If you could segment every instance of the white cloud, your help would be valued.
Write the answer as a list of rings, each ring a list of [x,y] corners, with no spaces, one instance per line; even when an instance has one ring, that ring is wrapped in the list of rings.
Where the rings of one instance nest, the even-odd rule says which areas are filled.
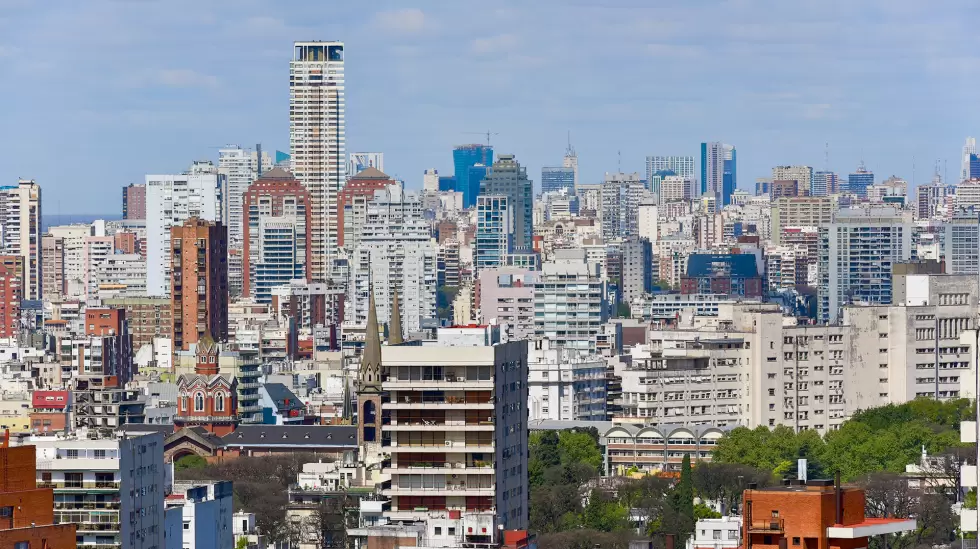
[[[512,51],[517,47],[520,41],[516,35],[510,34],[502,34],[492,37],[475,39],[471,41],[470,48],[473,53],[484,55],[491,54],[497,54]]]
[[[426,26],[425,15],[423,11],[417,8],[407,8],[403,9],[378,12],[373,19],[376,26],[384,30],[402,34],[414,34],[422,32]]]

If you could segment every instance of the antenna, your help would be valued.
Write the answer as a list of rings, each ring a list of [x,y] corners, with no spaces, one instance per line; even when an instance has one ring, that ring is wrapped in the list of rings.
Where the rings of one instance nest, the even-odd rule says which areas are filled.
[[[617,162],[618,172],[622,174],[621,163],[621,149],[617,151],[618,158]]]
[[[489,129],[485,132],[464,132],[465,134],[476,135],[486,136],[486,144],[489,148],[491,145],[491,136],[497,136],[500,134],[496,132],[491,132]]]
[[[829,142],[825,142],[825,171],[830,171],[829,166]]]

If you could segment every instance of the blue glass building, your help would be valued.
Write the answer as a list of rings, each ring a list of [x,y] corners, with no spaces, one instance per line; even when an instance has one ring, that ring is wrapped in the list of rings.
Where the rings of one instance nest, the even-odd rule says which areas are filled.
[[[973,179],[980,179],[980,155],[976,154],[969,154],[969,169],[968,178],[972,180]]]
[[[862,198],[867,198],[867,189],[874,184],[874,174],[866,170],[863,165],[857,169],[857,171],[848,175],[847,191]]]
[[[558,192],[565,188],[569,195],[574,194],[575,190],[574,179],[574,168],[568,167],[542,167],[541,189],[541,193]]]
[[[476,225],[474,255],[474,266],[477,271],[487,268],[502,266],[506,264],[507,258],[513,251],[513,214],[508,203],[508,197],[504,195],[485,195],[478,196],[476,207]]]
[[[722,199],[722,205],[730,205],[732,194],[737,187],[736,172],[736,148],[726,145],[724,152],[725,156],[723,166]]]
[[[454,176],[439,176],[438,181],[438,188],[440,192],[455,192],[457,188],[456,179]]]
[[[478,164],[489,166],[493,163],[493,151],[492,147],[476,144],[457,146],[453,151],[454,169],[454,175],[456,179],[456,191],[463,193],[463,208],[473,207],[480,190],[480,180],[472,181],[470,177],[470,168]]]

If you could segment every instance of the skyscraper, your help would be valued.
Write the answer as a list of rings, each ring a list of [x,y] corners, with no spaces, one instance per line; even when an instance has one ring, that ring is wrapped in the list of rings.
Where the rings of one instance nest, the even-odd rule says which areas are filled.
[[[503,195],[482,194],[477,198],[476,213],[476,225],[474,255],[474,271],[479,272],[487,268],[498,267],[506,265],[507,257],[513,250],[514,222],[514,212],[509,206],[508,196]]]
[[[812,166],[798,166],[776,166],[772,168],[772,177],[773,181],[796,181],[797,184],[798,196],[808,196],[812,195],[813,178],[814,178]]]
[[[292,175],[280,168],[273,168],[249,186],[243,198],[247,214],[243,238],[243,295],[251,297],[260,303],[271,303],[271,288],[298,279],[310,281],[311,275],[309,268],[311,260],[310,237],[311,218],[309,193]]]
[[[489,167],[493,162],[493,149],[489,146],[475,144],[458,146],[453,150],[454,168],[454,176],[456,180],[455,191],[463,193],[463,208],[470,208],[476,204],[476,197],[480,192],[480,180],[473,181],[470,177],[470,168],[478,164]]]
[[[973,180],[976,179],[980,179],[980,155],[972,152],[969,156],[969,171],[967,179]]]
[[[563,161],[562,167],[567,168],[571,168],[573,172],[573,190],[577,189],[579,180],[578,173],[578,161],[576,152],[572,146],[569,137],[569,141]]]
[[[855,172],[848,174],[847,192],[854,194],[862,198],[866,198],[868,189],[874,184],[874,174],[866,169],[863,161]]]
[[[692,156],[646,156],[646,175],[648,183],[657,172],[669,171],[676,175],[687,177],[695,177],[695,158]]]
[[[701,146],[701,194],[709,193],[713,195],[719,208],[730,203],[732,193],[737,187],[737,174],[736,151],[734,146],[716,142],[703,142]]]
[[[967,137],[962,151],[961,160],[961,170],[960,181],[971,179],[971,155],[974,155],[978,152],[976,144],[976,138],[971,137]]]
[[[527,178],[526,169],[517,162],[514,155],[500,155],[479,186],[481,195],[502,195],[508,197],[508,204],[513,213],[514,250],[527,250],[531,248],[533,241],[533,198],[532,181]]]
[[[41,210],[41,187],[33,180],[19,180],[18,185],[0,187],[0,255],[13,255],[22,257],[24,267],[22,290],[24,299],[33,300],[41,299],[43,279],[42,273]]]
[[[574,194],[575,186],[575,170],[570,167],[542,167],[541,189],[541,193],[558,192],[565,188],[570,196]]]
[[[811,196],[829,196],[839,192],[839,178],[836,173],[828,171],[814,171],[811,187]]]
[[[638,173],[627,174],[623,173],[607,174],[601,186],[601,233],[604,239],[623,238],[638,235],[638,212],[640,202],[644,196],[645,190]]]
[[[130,220],[145,220],[146,212],[145,200],[146,190],[145,184],[130,184],[123,188],[122,209],[123,219]]]
[[[316,281],[325,281],[329,275],[331,261],[337,254],[339,228],[337,224],[337,200],[344,183],[346,170],[344,47],[343,42],[329,41],[294,42],[294,52],[290,67],[290,151],[293,175],[309,190],[311,202],[312,277]]]
[[[189,350],[191,344],[196,343],[206,334],[218,341],[226,341],[228,335],[227,229],[219,222],[212,222],[195,217],[187,219],[183,224],[170,228],[172,275],[170,280],[173,326],[172,346],[174,350]]]
[[[236,145],[231,145],[218,150],[218,174],[225,178],[223,196],[222,221],[228,229],[229,261],[229,285],[232,296],[242,295],[242,269],[243,259],[241,253],[243,241],[243,197],[248,187],[256,179],[257,171],[253,169],[250,151]]]

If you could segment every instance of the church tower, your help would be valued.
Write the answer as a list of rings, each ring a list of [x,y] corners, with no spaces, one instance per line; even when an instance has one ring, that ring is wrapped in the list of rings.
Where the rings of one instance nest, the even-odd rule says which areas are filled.
[[[381,427],[382,380],[381,378],[382,368],[381,345],[373,287],[370,290],[368,319],[365,335],[365,343],[358,375],[358,390],[357,394],[358,408],[358,442],[366,455],[368,445],[377,445],[377,452],[380,453]]]
[[[391,316],[389,326],[388,345],[398,345],[404,342],[402,330],[400,307],[398,292],[396,288],[393,293],[392,300]]]

